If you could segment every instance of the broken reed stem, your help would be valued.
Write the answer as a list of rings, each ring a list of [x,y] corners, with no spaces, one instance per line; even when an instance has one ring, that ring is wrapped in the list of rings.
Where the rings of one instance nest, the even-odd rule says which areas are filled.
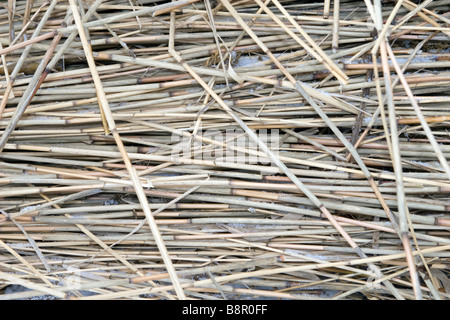
[[[330,11],[330,8],[331,0],[325,0],[324,3],[323,15],[324,19],[328,19]]]
[[[334,4],[333,9],[333,27],[332,44],[332,48],[334,52],[337,52],[339,45],[339,27],[340,7],[340,0],[334,0],[333,3]]]
[[[418,276],[413,259],[412,258],[410,241],[409,240],[406,214],[407,206],[404,192],[403,179],[403,172],[400,153],[399,155],[398,134],[396,119],[395,105],[393,100],[389,68],[387,58],[387,46],[385,39],[380,44],[380,48],[383,70],[383,74],[385,81],[385,91],[387,99],[387,103],[389,116],[389,128],[391,133],[391,137],[393,156],[393,165],[397,183],[397,197],[398,205],[399,229],[402,242],[405,250],[410,274],[412,279],[415,297],[417,299],[422,299],[422,295],[420,288]],[[381,4],[379,0],[375,0],[375,12],[377,15],[378,22],[381,23],[382,18],[380,13],[381,9]]]

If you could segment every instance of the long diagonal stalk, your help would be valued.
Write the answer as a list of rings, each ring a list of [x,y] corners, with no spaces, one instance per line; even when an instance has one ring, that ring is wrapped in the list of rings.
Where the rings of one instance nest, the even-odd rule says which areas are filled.
[[[387,65],[387,59],[386,46],[385,42],[381,42],[380,46],[385,84],[389,117],[389,129],[390,127],[392,146],[394,171],[396,176],[397,186],[397,199],[398,205],[399,227],[401,234],[401,238],[404,245],[405,252],[407,253],[407,259],[412,280],[416,299],[421,299],[422,295],[421,296],[420,286],[418,283],[418,277],[414,263],[412,259],[411,248],[409,239],[407,222],[406,217],[406,206],[407,206],[405,198],[401,159],[399,152],[398,130],[396,120],[395,106],[392,97],[392,90],[390,84],[390,78],[389,69]]]
[[[387,44],[385,38],[380,44],[380,49],[383,71],[383,75],[385,82],[385,91],[389,116],[389,127],[391,135],[392,151],[394,172],[396,177],[398,212],[400,237],[402,241],[405,252],[412,281],[415,297],[417,299],[422,299],[422,294],[420,288],[420,284],[417,272],[411,250],[411,245],[409,240],[407,220],[407,207],[404,190],[403,173],[400,153],[399,152],[399,147],[398,130],[396,120],[397,119],[393,97],[393,93],[391,85],[390,70],[388,63],[387,52]],[[378,27],[382,24],[381,9],[381,2],[376,0],[374,7],[377,18],[376,23]],[[381,32],[380,28],[377,29]]]
[[[163,240],[150,209],[147,198],[144,193],[141,183],[124,147],[116,128],[115,121],[112,114],[107,100],[103,90],[101,80],[100,80],[96,69],[95,62],[92,56],[92,52],[86,38],[80,16],[76,5],[75,0],[70,0],[70,2],[74,17],[83,46],[85,53],[92,75],[97,92],[101,107],[102,108],[110,130],[119,149],[129,174],[140,203],[145,214],[159,250],[175,288],[175,290],[179,299],[185,299],[186,297],[182,289],[171,260],[169,256]]]
[[[397,62],[394,54],[389,44],[386,44],[386,48],[389,55],[394,66],[398,76],[404,88],[417,115],[428,139],[434,150],[440,162],[450,179],[450,169],[448,163],[435,139],[434,135],[429,126],[423,115],[419,106],[409,86],[404,77],[403,73],[400,68]],[[408,212],[405,213],[409,216]],[[413,232],[413,230],[410,231]]]

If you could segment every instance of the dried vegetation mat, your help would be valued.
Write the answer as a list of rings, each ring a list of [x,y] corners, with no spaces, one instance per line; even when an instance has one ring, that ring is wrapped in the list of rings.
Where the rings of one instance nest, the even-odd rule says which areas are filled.
[[[0,299],[333,299],[370,300],[415,299],[441,300],[449,299],[450,209],[450,139],[448,131],[450,116],[450,1],[374,0],[357,1],[227,0],[5,0],[0,2]]]

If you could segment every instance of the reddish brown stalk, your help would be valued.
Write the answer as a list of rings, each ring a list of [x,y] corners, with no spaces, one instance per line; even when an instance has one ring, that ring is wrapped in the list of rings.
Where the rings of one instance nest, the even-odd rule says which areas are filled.
[[[15,45],[5,48],[0,50],[0,55],[19,49],[20,49],[32,44],[37,43],[50,38],[54,38],[59,34],[56,32],[49,32],[47,33],[36,37],[19,43]]]

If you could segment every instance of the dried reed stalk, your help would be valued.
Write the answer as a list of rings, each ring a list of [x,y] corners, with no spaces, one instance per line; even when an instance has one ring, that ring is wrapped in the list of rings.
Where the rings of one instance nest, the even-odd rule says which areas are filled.
[[[449,261],[450,183],[448,126],[450,98],[448,3],[444,1],[343,1],[303,2],[291,0],[150,1],[79,1],[12,0],[0,5],[0,117],[0,299],[260,299],[413,299],[444,300],[450,298],[446,278]],[[16,292],[13,284],[29,290]]]

